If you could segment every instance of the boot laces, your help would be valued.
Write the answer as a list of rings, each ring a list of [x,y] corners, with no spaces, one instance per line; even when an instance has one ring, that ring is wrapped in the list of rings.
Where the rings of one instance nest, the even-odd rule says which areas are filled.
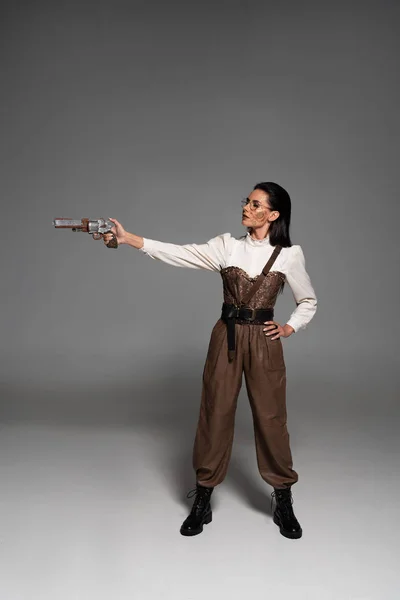
[[[205,488],[196,487],[188,492],[187,498],[191,498],[194,496],[196,496],[192,509],[192,512],[204,508],[207,504],[210,498],[211,493],[211,489]]]
[[[288,514],[292,514],[292,509],[293,499],[292,494],[290,488],[286,488],[283,490],[277,489],[272,492],[271,497],[271,513],[272,511],[273,500],[275,499],[276,503],[279,504],[279,510]]]

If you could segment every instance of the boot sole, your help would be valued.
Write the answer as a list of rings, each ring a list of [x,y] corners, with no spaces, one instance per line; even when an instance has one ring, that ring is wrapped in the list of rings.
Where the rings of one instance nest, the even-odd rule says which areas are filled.
[[[212,521],[212,512],[210,512],[207,516],[203,522],[203,524],[198,529],[194,530],[187,530],[182,528],[180,529],[180,533],[185,536],[192,536],[200,534],[203,530],[203,525],[208,524]]]
[[[290,532],[283,529],[278,519],[277,519],[274,514],[273,520],[275,524],[279,526],[280,532],[284,537],[291,539],[297,539],[302,537],[302,532],[301,528],[298,532]]]

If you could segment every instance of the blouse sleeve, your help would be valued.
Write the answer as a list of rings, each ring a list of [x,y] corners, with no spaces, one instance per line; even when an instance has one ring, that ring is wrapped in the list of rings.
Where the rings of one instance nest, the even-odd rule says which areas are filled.
[[[292,246],[293,254],[287,275],[287,281],[292,291],[297,306],[292,313],[287,323],[297,331],[300,329],[304,329],[311,320],[315,314],[317,309],[317,298],[306,269],[304,253],[300,245]]]
[[[229,248],[232,237],[230,233],[225,233],[217,236],[202,244],[191,243],[191,244],[180,245],[144,238],[144,244],[140,250],[152,258],[174,266],[214,271],[218,271],[225,266],[227,257],[229,254]]]

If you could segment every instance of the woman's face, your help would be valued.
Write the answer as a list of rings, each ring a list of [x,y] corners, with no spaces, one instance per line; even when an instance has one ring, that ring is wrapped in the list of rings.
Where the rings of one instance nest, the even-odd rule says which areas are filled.
[[[242,210],[242,224],[246,227],[255,227],[259,228],[264,226],[271,220],[271,216],[275,217],[275,211],[272,211],[268,201],[268,194],[262,190],[257,189],[252,191],[250,195],[247,198],[247,203]]]

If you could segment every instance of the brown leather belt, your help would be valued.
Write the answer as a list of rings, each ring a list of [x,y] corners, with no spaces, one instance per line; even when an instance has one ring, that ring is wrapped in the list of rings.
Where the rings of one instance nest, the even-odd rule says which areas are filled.
[[[235,323],[246,324],[264,324],[265,321],[269,320],[273,320],[274,314],[274,309],[270,308],[264,309],[254,309],[247,307],[239,307],[235,305],[223,303],[222,308],[221,318],[227,325],[227,336],[229,357],[232,359],[235,351]]]

